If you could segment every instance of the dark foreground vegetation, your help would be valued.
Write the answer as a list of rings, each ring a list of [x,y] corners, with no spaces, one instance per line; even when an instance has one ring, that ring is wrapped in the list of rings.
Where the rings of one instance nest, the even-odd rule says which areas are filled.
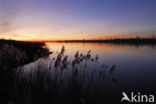
[[[117,79],[114,77],[115,65],[112,66],[102,65],[98,63],[98,56],[92,57],[90,50],[85,54],[77,52],[72,60],[69,60],[67,55],[64,54],[65,48],[63,47],[56,57],[50,56],[46,58],[42,58],[30,64],[22,66],[13,65],[26,59],[26,52],[21,50],[13,45],[8,45],[0,49],[1,53],[0,54],[0,67],[1,65],[0,74],[0,104],[90,104],[94,103],[99,104],[108,104],[107,98],[108,96],[108,91],[109,83],[118,83]],[[22,44],[34,44],[32,43],[19,43]],[[7,50],[3,49],[7,47]],[[10,54],[15,53],[12,55]],[[4,63],[6,64],[1,64]]]
[[[14,84],[16,81],[16,68],[22,65],[27,64],[36,60],[41,57],[47,57],[49,54],[49,50],[46,48],[44,48],[45,44],[43,43],[38,43],[22,42],[11,40],[0,40],[0,104],[8,104],[9,100],[12,99],[13,101],[14,97],[12,94],[15,94],[13,89],[15,88]]]
[[[50,52],[49,51],[47,47],[46,49],[45,43],[39,43],[29,42],[25,42],[10,40],[5,40],[1,39],[0,42],[0,60],[3,60],[1,64],[0,65],[2,66],[6,66],[2,64],[4,64],[9,62],[10,64],[15,65],[15,67],[20,65],[24,65],[24,64],[32,62],[36,60],[41,57],[45,57],[49,55]],[[3,58],[5,59],[2,59]]]

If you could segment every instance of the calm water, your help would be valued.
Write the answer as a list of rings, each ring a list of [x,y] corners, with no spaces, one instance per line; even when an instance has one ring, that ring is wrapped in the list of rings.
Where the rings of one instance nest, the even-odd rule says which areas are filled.
[[[53,53],[52,55],[44,60],[45,59],[37,60],[37,61],[24,66],[25,67],[21,67],[27,70],[31,70],[36,68],[38,71],[38,68],[42,69],[42,67],[37,67],[37,65],[39,65],[43,66],[43,69],[52,69],[52,72],[51,76],[55,78],[56,75],[58,79],[62,78],[59,80],[58,85],[62,87],[62,89],[66,88],[68,81],[71,77],[72,68],[69,68],[69,70],[63,70],[59,71],[62,73],[63,72],[62,76],[57,76],[57,71],[59,70],[53,70],[54,69],[53,58],[56,57],[61,50],[62,46],[65,46],[65,55],[68,55],[70,61],[71,60],[73,59],[75,54],[77,51],[81,52],[85,54],[90,50],[91,50],[91,54],[93,57],[97,55],[99,56],[99,60],[98,60],[100,64],[105,64],[109,66],[116,65],[115,70],[114,74],[113,72],[113,77],[117,78],[117,83],[113,83],[109,81],[110,80],[106,78],[99,80],[98,78],[100,75],[100,73],[95,74],[95,76],[93,80],[89,79],[88,75],[92,75],[92,71],[90,71],[93,67],[100,72],[100,68],[95,66],[91,63],[90,62],[88,70],[89,69],[85,75],[84,76],[84,80],[82,80],[82,82],[81,86],[86,85],[88,81],[91,81],[92,85],[87,88],[92,89],[88,91],[95,91],[91,88],[100,88],[100,92],[101,92],[106,95],[105,98],[106,99],[110,102],[121,103],[122,93],[122,92],[126,92],[128,94],[132,92],[136,93],[136,95],[139,91],[141,94],[151,95],[151,94],[155,95],[156,87],[156,83],[155,85],[156,79],[156,50],[155,46],[143,45],[144,46],[132,45],[125,45],[113,44],[93,43],[55,43],[51,42],[53,43],[46,43],[48,47]],[[81,89],[85,91],[87,89]],[[81,73],[78,75],[81,76],[80,74],[84,75]],[[81,69],[80,72],[82,71]]]
[[[76,51],[87,53],[88,50],[91,50],[92,55],[98,55],[100,59],[99,58],[99,62],[104,64],[111,65],[115,64],[116,66],[116,70],[115,75],[120,79],[118,82],[118,89],[120,89],[120,91],[130,91],[130,92],[134,91],[138,92],[155,93],[153,92],[156,88],[156,47],[154,46],[150,46],[146,45],[142,46],[130,45],[122,45],[112,44],[94,43],[46,43],[47,45],[54,53],[59,52],[62,46],[65,46],[66,49],[65,54],[69,55],[69,58],[72,58]]]

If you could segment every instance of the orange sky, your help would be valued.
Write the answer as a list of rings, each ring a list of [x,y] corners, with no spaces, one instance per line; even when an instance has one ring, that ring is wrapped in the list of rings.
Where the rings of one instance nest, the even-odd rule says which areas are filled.
[[[82,39],[89,40],[96,40],[109,39],[124,38],[134,38],[138,36],[142,38],[151,38],[152,36],[153,35],[141,34],[137,34],[139,35],[133,34],[135,35],[131,35],[124,33],[126,34],[114,33],[106,33],[108,34],[96,35],[82,35],[84,36],[80,35],[76,35],[76,36],[71,34],[69,35],[59,35],[61,36],[57,35],[59,36],[55,35],[25,35],[27,34],[23,35],[19,35],[5,34],[0,36],[1,39],[10,39],[15,40],[30,41],[44,41],[59,40],[84,40]]]
[[[151,2],[148,0],[145,2],[141,3],[135,0],[124,0],[119,2],[113,1],[96,0],[96,2],[93,0],[72,0],[68,1],[64,0],[65,1],[53,0],[0,0],[0,38],[6,39],[23,40],[66,40],[99,39],[122,38],[129,38],[138,36],[143,37],[151,37],[156,35],[156,24],[155,20],[156,16],[155,11],[156,7],[155,5],[155,1]]]

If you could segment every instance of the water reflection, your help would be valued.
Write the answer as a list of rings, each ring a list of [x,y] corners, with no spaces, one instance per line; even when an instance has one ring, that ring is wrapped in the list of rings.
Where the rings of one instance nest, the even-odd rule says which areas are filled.
[[[75,51],[86,52],[89,50],[91,50],[93,54],[91,55],[95,56],[96,54],[100,57],[99,62],[100,64],[104,63],[104,64],[112,66],[114,64],[116,64],[116,70],[117,70],[115,75],[116,77],[121,79],[118,83],[119,87],[117,89],[121,90],[120,91],[119,93],[115,94],[114,95],[114,99],[115,97],[118,101],[120,98],[120,94],[124,91],[130,92],[132,91],[149,93],[149,94],[153,94],[155,87],[156,89],[156,84],[154,84],[156,81],[156,75],[155,77],[156,69],[155,63],[156,61],[156,50],[155,45],[140,45],[120,44],[112,44],[94,43],[47,43],[47,44],[51,49],[51,50],[55,52],[63,45],[68,49],[64,52],[67,54],[68,54],[71,59]],[[109,91],[111,91],[110,93],[116,92],[116,89],[109,87]],[[117,95],[119,98],[116,98]]]
[[[58,54],[57,52],[57,56],[54,56],[55,58],[50,57],[45,59],[40,59],[37,61],[28,65],[23,66],[18,68],[17,76],[18,74],[19,78],[17,79],[20,79],[17,86],[20,87],[18,86],[24,85],[23,90],[29,92],[29,96],[33,96],[33,94],[41,95],[40,91],[44,91],[43,92],[47,97],[47,91],[51,93],[51,95],[50,93],[51,98],[44,101],[44,103],[52,101],[50,99],[54,97],[53,101],[58,104],[58,100],[64,101],[64,102],[68,103],[70,102],[78,104],[84,103],[87,104],[92,103],[90,102],[100,103],[102,104],[107,102],[109,84],[112,83],[117,83],[118,81],[116,77],[114,77],[114,72],[116,68],[116,65],[110,66],[110,67],[106,65],[102,65],[98,63],[98,56],[92,58],[91,51],[89,51],[85,54],[78,51],[75,53],[74,58],[73,60],[68,60],[68,56],[64,54],[65,50],[65,47],[62,47],[62,49]],[[38,99],[37,103],[39,103],[44,99],[39,99],[38,96],[34,99]],[[28,93],[26,93],[24,97],[28,98]],[[33,91],[33,89],[37,90],[38,92]],[[31,98],[30,100],[29,98],[29,102],[32,102]]]
[[[68,103],[81,104],[89,104],[93,102],[103,104],[108,104],[114,102],[116,103],[122,99],[120,95],[123,91],[128,92],[144,92],[147,94],[153,94],[154,90],[156,86],[154,83],[156,80],[155,72],[156,73],[155,67],[156,57],[156,50],[154,46],[144,45],[139,46],[131,45],[110,44],[88,43],[47,43],[47,46],[52,50],[53,54],[47,58],[43,59],[43,58],[36,61],[27,65],[22,66],[17,69],[19,70],[8,71],[10,72],[9,77],[4,76],[7,74],[0,73],[1,76],[0,79],[3,78],[1,82],[1,95],[7,94],[3,97],[0,97],[0,101],[4,101],[6,103],[10,102],[17,103],[36,104],[55,103],[55,104],[64,102]],[[64,47],[60,50],[63,45]]]

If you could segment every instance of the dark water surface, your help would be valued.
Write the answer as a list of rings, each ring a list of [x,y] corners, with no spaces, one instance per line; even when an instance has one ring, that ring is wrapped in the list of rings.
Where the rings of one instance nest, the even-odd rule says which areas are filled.
[[[72,58],[76,51],[84,52],[85,53],[89,50],[91,50],[92,55],[98,55],[99,57],[99,62],[104,64],[111,65],[115,64],[116,66],[115,75],[119,79],[116,89],[111,89],[111,86],[110,89],[110,94],[112,94],[118,90],[120,92],[115,95],[122,98],[122,93],[120,93],[124,91],[131,92],[139,92],[145,94],[156,94],[156,48],[155,46],[145,45],[131,45],[113,44],[93,43],[47,43],[48,46],[54,53],[60,50],[63,45],[66,49],[65,53],[71,58]]]
[[[93,43],[55,43],[51,42],[47,43],[46,43],[48,47],[53,53],[50,57],[45,60],[43,59],[37,61],[30,64],[24,66],[23,68],[27,70],[33,69],[37,69],[40,67],[35,67],[41,64],[42,65],[44,69],[54,69],[53,58],[58,56],[58,54],[63,46],[65,46],[65,55],[68,55],[69,61],[74,59],[75,54],[78,50],[81,53],[87,53],[90,49],[92,57],[98,56],[99,57],[98,64],[111,66],[115,65],[115,70],[112,77],[116,78],[114,82],[116,83],[114,83],[108,80],[107,78],[103,80],[104,79],[98,79],[100,75],[100,70],[100,69],[99,65],[94,65],[91,62],[86,73],[85,71],[84,80],[80,81],[83,83],[81,87],[84,86],[82,89],[85,91],[85,86],[88,82],[89,81],[92,80],[91,84],[92,85],[88,87],[88,91],[90,92],[94,91],[93,89],[99,88],[102,94],[104,89],[104,94],[106,94],[105,98],[103,98],[108,100],[106,104],[116,103],[121,103],[122,93],[123,92],[130,94],[131,92],[144,94],[149,95],[155,95],[156,93],[156,83],[155,85],[156,79],[156,50],[155,46],[145,45],[135,45],[115,44]],[[69,70],[62,71],[58,72],[63,74],[62,75],[56,76],[58,70],[52,70],[52,77],[58,77],[58,81],[59,86],[61,86],[63,90],[68,86],[68,79],[70,79],[71,78],[72,68],[69,68]],[[94,78],[92,79],[87,79],[89,75],[91,77],[94,72],[93,68],[94,68],[99,71],[99,73],[96,73]],[[83,73],[84,70],[79,70],[79,74]],[[79,75],[80,78],[84,75]],[[60,76],[61,80],[59,78]]]

